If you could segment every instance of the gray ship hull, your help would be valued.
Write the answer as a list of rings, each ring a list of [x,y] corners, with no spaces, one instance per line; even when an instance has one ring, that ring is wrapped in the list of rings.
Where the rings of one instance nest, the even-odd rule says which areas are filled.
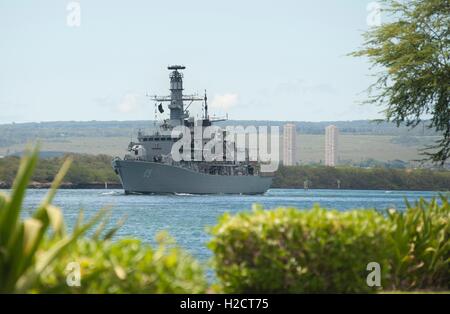
[[[272,181],[272,177],[266,177],[245,175],[239,176],[213,175],[201,173],[188,169],[156,162],[120,160],[113,160],[113,166],[120,178],[123,188],[126,193],[178,193],[201,194],[262,194],[268,190]]]

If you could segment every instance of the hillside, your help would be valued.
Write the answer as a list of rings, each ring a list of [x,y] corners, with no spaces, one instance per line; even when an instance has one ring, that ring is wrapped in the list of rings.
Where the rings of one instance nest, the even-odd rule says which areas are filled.
[[[301,122],[296,122],[298,135],[297,152],[297,159],[300,164],[319,163],[323,160],[324,135],[324,129],[327,125],[334,124],[340,129],[339,159],[344,163],[356,164],[371,159],[383,162],[395,160],[409,161],[420,158],[419,150],[428,144],[432,144],[437,138],[432,131],[422,127],[410,130],[404,127],[397,128],[393,123],[377,123],[365,120],[357,121]],[[29,142],[41,141],[42,151],[51,157],[60,155],[66,152],[93,154],[104,154],[114,156],[123,155],[131,138],[135,138],[138,129],[149,131],[155,123],[151,121],[96,121],[80,122],[71,121],[67,122],[55,122],[4,124],[0,126],[0,156],[20,154]],[[217,123],[222,126],[229,125],[271,125],[282,126],[287,121],[248,121],[230,120]]]

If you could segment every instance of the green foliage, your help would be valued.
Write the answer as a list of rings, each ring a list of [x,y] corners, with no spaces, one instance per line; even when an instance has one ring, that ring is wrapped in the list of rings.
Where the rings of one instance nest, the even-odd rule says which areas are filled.
[[[104,155],[90,156],[92,155],[74,155],[74,161],[72,166],[68,172],[66,177],[66,181],[76,184],[84,183],[105,182],[118,182],[118,178],[114,172],[111,166],[111,162],[112,158],[108,156]],[[43,165],[44,169],[46,167]]]
[[[269,212],[258,208],[251,213],[241,213],[235,216],[224,215],[217,226],[212,229],[213,238],[209,245],[214,254],[214,258],[217,275],[221,281],[225,292],[242,293],[283,293],[326,292],[367,292],[372,290],[366,284],[366,267],[369,262],[382,260],[383,239],[387,233],[388,225],[382,215],[372,210],[358,210],[345,212],[331,211],[317,207],[309,211],[301,211],[291,208],[280,208]]]
[[[74,242],[102,217],[102,211],[86,224],[80,224],[74,228],[73,232],[69,236],[65,232],[61,210],[51,204],[57,188],[70,165],[70,159],[64,163],[45,199],[28,219],[22,220],[20,215],[27,185],[31,177],[37,161],[38,153],[36,148],[31,154],[27,153],[22,160],[14,183],[11,198],[0,193],[0,292],[17,292],[24,291],[34,284],[36,278]],[[46,251],[41,250],[45,242],[46,233],[50,228],[54,230],[51,237],[54,242],[53,246]]]
[[[267,211],[257,208],[251,213],[242,213],[232,216],[225,214],[211,231],[213,238],[208,245],[214,254],[214,263],[217,275],[225,292],[238,293],[249,292],[253,293],[354,292],[377,292],[376,288],[367,287],[366,280],[368,273],[366,269],[369,262],[378,262],[381,267],[381,282],[384,290],[447,289],[450,282],[449,270],[450,256],[449,224],[450,208],[447,199],[443,197],[441,206],[434,200],[428,204],[422,200],[416,206],[408,208],[405,213],[392,211],[387,215],[371,210],[356,210],[341,212],[317,208],[305,211],[289,208],[283,208]]]
[[[95,155],[70,154],[63,157],[57,157],[44,159],[40,159],[37,163],[33,174],[31,180],[42,183],[52,182],[58,172],[58,170],[67,158],[72,158],[72,164],[68,171],[63,181],[75,184],[98,183],[109,182],[118,183],[118,179],[111,166],[111,157],[104,155]],[[8,184],[12,183],[20,161],[18,157],[11,156],[0,159],[0,180]]]
[[[431,152],[426,153],[432,161],[444,164],[450,156],[450,61],[450,2],[446,0],[382,0],[384,7],[383,11],[392,22],[385,23],[368,31],[365,35],[365,41],[364,48],[352,54],[356,56],[363,56],[368,57],[373,66],[381,71],[377,73],[378,80],[369,88],[370,97],[368,101],[370,103],[386,106],[385,112],[387,120],[413,127],[417,126],[424,117],[432,117],[427,123],[428,127],[436,130],[442,137],[434,146],[430,146]]]
[[[116,242],[85,239],[78,241],[68,254],[58,261],[53,268],[47,270],[44,275],[40,277],[40,282],[32,292],[49,293],[205,293],[207,286],[202,267],[188,254],[174,245],[170,238],[163,234],[159,236],[159,245],[156,249],[135,239],[123,239]],[[81,277],[80,286],[69,287],[66,283],[68,272],[66,266],[74,262],[80,264]]]
[[[408,205],[406,213],[400,212],[393,210],[389,211],[388,217],[389,221],[392,225],[392,229],[388,237],[388,246],[394,249],[391,253],[391,257],[389,261],[392,272],[391,288],[404,290],[438,288],[448,288],[450,281],[449,265],[450,261],[450,206],[447,198],[441,197],[442,205],[439,205],[436,199],[433,199],[428,203],[422,199],[417,202],[414,206]]]
[[[345,189],[374,189],[397,190],[433,190],[448,191],[450,188],[450,171],[434,171],[426,169],[397,169],[375,168],[368,169],[352,167],[340,167],[310,166],[292,166],[290,167],[280,167],[273,182],[273,187],[284,188],[303,188],[304,181],[308,180],[310,188],[331,188],[336,189],[338,179],[340,182],[340,188]]]

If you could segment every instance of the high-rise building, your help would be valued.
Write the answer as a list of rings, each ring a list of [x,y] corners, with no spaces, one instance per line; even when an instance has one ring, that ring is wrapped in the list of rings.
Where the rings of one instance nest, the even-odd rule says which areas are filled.
[[[296,141],[296,128],[295,124],[285,124],[283,130],[283,165],[288,166],[296,165],[295,164]]]
[[[328,166],[336,166],[337,162],[338,147],[338,143],[339,131],[337,127],[333,125],[331,125],[325,128],[325,165]]]

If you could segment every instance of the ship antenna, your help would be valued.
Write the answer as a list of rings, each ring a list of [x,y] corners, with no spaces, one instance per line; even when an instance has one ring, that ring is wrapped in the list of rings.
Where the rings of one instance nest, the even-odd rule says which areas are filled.
[[[157,118],[157,104],[155,101],[154,110],[154,128],[156,128]]]
[[[205,104],[205,119],[208,119],[208,112],[207,97],[207,93],[205,88],[204,100]]]

